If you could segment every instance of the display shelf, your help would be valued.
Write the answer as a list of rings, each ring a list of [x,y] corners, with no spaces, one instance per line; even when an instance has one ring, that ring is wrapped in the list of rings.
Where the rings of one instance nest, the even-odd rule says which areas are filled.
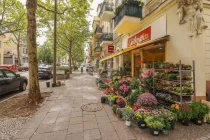
[[[168,71],[181,72],[179,71],[184,72],[193,72],[193,70],[185,70],[181,69],[183,70],[170,69],[154,69],[157,71]]]
[[[156,89],[156,91],[161,92],[162,92],[173,95],[180,96],[180,94],[177,94],[167,90],[161,89]],[[193,94],[182,94],[182,96],[193,96]]]
[[[165,82],[176,83],[180,84],[180,80],[168,80],[160,79],[155,80],[157,81],[161,81]],[[182,84],[192,84],[194,82],[191,80],[182,80]]]
[[[157,91],[158,91],[178,96],[180,100],[179,102],[175,101],[174,102],[176,103],[183,104],[183,100],[183,98],[188,97],[194,96],[194,102],[196,99],[196,95],[195,90],[196,92],[195,85],[195,63],[193,60],[192,65],[192,69],[182,69],[182,66],[181,59],[177,65],[180,67],[175,69],[167,68],[169,69],[165,68],[161,69],[159,68],[155,69],[154,64],[153,62],[153,69],[154,73],[156,72],[160,72],[160,71],[164,73],[173,72],[177,72],[180,79],[174,80],[159,79],[155,78],[155,74],[153,74],[153,94],[155,95]],[[169,83],[173,84],[177,84],[177,88],[178,86],[180,89],[180,94],[177,94],[171,91],[166,90],[162,89],[159,89],[155,88],[157,84],[156,83],[157,81],[162,82],[166,84]],[[185,84],[192,85],[193,87],[193,93],[191,94],[184,94],[183,91],[183,85],[187,85]],[[190,75],[192,75],[192,79],[187,80],[183,80],[182,77],[183,72],[190,72]],[[186,104],[187,102],[188,101],[184,101]],[[170,86],[169,84],[168,86]]]

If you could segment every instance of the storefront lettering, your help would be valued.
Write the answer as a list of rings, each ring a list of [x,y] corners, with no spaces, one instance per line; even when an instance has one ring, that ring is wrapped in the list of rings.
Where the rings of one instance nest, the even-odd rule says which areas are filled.
[[[128,47],[132,47],[145,42],[151,40],[151,26],[147,28],[140,32],[134,36],[128,39]]]

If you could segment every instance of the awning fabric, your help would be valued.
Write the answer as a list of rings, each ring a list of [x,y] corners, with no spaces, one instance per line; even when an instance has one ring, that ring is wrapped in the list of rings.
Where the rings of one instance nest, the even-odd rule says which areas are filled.
[[[143,43],[136,46],[127,48],[121,51],[108,56],[100,60],[100,62],[102,62],[115,57],[117,56],[133,50],[145,47],[154,43],[156,43],[162,41],[168,41],[169,39],[169,35],[166,36],[155,40],[154,40]]]

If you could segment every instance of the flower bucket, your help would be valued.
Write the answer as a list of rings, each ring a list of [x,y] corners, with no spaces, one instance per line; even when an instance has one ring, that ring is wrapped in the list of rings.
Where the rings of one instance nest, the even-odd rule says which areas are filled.
[[[112,107],[112,103],[109,102],[108,104],[111,108]]]
[[[147,126],[145,122],[146,121],[138,121],[138,123],[137,123],[139,128],[143,129],[147,128]]]
[[[106,99],[106,97],[102,96],[101,99],[101,103],[105,103]]]
[[[192,119],[192,122],[197,125],[202,125],[202,123],[203,119],[199,118],[194,118],[196,119]]]
[[[126,126],[129,126],[127,127],[131,126],[131,121],[127,121],[125,122]]]
[[[149,129],[151,135],[155,136],[159,136],[160,130],[152,128]]]
[[[171,128],[171,130],[174,130],[175,129],[175,125],[176,121],[174,120],[170,122]]]

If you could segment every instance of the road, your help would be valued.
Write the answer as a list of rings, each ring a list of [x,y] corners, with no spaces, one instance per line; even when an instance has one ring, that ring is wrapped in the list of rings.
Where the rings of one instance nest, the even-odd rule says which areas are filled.
[[[0,103],[4,100],[5,100],[17,94],[20,94],[28,91],[21,92],[17,91],[15,91],[2,95],[0,95]],[[17,72],[17,74],[21,74],[19,75],[27,77],[28,80],[29,78],[29,72],[28,71],[24,71],[22,72]],[[45,86],[45,82],[48,80],[40,80],[40,87],[41,87]],[[28,90],[28,87],[27,88]]]

